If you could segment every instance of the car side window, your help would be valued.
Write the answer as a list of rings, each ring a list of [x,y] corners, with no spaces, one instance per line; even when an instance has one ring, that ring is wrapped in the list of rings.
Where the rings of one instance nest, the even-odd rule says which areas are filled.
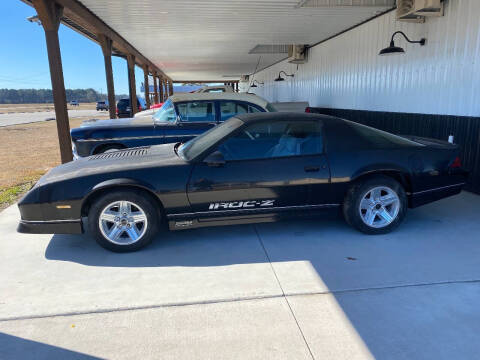
[[[215,106],[214,102],[210,101],[192,101],[178,104],[177,107],[178,111],[181,121],[188,122],[216,122],[215,110]]]
[[[171,101],[167,101],[154,115],[153,117],[155,122],[171,123],[175,123],[176,119],[176,116],[174,106],[172,102]]]
[[[235,135],[229,138],[219,146],[218,150],[223,154],[226,160],[237,160],[260,159],[319,154],[323,153],[323,147],[322,124],[320,121],[277,121],[275,122],[266,122],[253,124],[243,129]]]
[[[220,103],[221,121],[225,121],[234,116],[238,114],[248,113],[248,105],[244,103],[236,101],[221,101]]]

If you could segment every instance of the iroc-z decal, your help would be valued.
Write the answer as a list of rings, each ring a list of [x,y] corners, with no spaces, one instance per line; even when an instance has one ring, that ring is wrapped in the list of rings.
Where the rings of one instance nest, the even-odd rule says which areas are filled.
[[[209,210],[230,209],[254,208],[259,207],[270,207],[274,206],[275,200],[253,200],[249,201],[242,201],[226,202],[214,203],[210,203]]]

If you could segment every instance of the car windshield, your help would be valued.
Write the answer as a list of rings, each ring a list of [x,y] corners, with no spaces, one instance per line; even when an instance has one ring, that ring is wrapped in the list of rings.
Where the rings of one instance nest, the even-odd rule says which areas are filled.
[[[232,118],[227,121],[220,124],[221,125],[216,126],[199,136],[187,142],[180,147],[178,152],[181,157],[188,161],[192,160],[212,146],[217,142],[243,125],[242,121],[236,118]]]
[[[176,119],[175,111],[174,106],[171,100],[167,100],[160,109],[157,110],[153,116],[153,118],[154,122],[167,123],[174,123]]]

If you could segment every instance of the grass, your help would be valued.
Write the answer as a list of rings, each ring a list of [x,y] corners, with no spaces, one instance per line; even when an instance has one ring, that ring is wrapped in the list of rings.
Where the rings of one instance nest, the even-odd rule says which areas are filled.
[[[40,176],[32,177],[28,180],[26,178],[24,183],[4,188],[0,188],[0,210],[2,210],[15,202],[26,192],[30,189]]]
[[[4,165],[0,174],[0,188],[4,188],[11,187],[25,183],[27,178],[41,175],[51,168],[60,164],[60,157],[57,130],[55,121],[49,121],[26,124],[9,126],[0,128],[0,163]],[[72,127],[78,126],[82,121],[78,119],[72,119],[70,123]]]
[[[0,173],[0,210],[1,210],[12,204],[38,180],[38,178],[51,168],[60,164],[60,159],[57,130],[55,121],[47,121],[34,123],[0,127],[0,162],[2,165],[2,170]],[[70,120],[70,124],[71,128],[78,127],[85,118],[76,118]]]

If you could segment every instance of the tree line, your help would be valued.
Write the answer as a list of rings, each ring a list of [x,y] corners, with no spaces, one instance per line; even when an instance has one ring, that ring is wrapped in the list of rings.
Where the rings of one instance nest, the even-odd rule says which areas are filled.
[[[15,104],[38,103],[53,103],[52,89],[0,89],[0,104]],[[91,88],[86,89],[66,89],[67,102],[72,100],[76,100],[83,103],[88,102],[104,101],[107,99],[107,95],[98,92]],[[124,98],[128,98],[128,95],[116,95],[116,99]]]

